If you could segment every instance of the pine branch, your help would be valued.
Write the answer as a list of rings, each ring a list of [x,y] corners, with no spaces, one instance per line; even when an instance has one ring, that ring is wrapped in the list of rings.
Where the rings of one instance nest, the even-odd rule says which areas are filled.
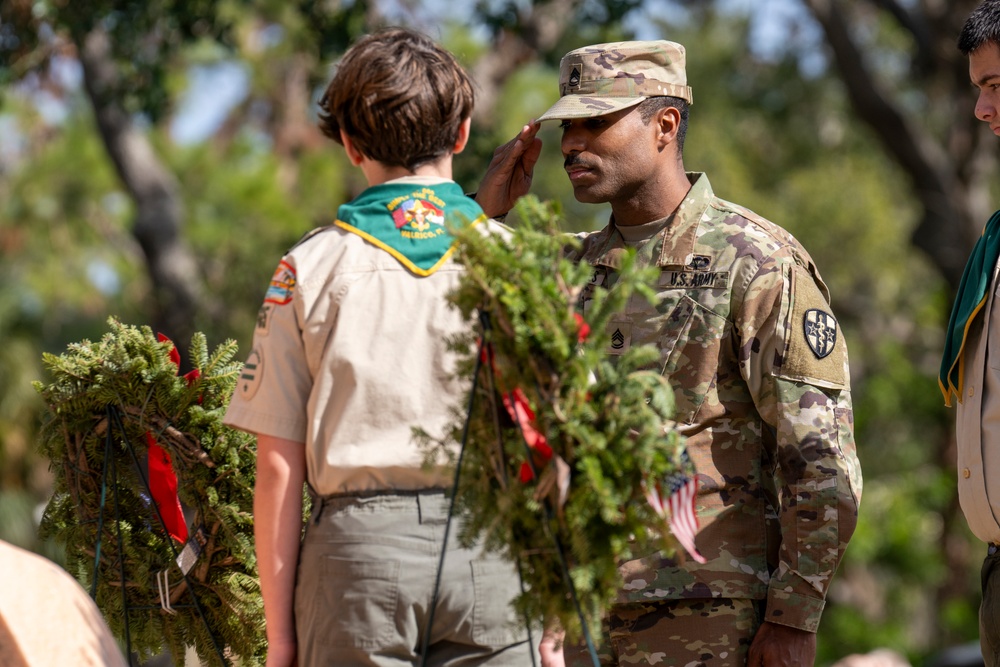
[[[609,321],[635,294],[653,299],[654,270],[637,268],[633,255],[626,256],[613,289],[596,291],[583,319],[576,309],[578,298],[591,278],[591,267],[566,260],[566,250],[575,240],[559,233],[559,218],[555,207],[527,196],[516,208],[521,222],[507,235],[488,235],[475,228],[459,231],[456,256],[467,271],[452,300],[471,323],[483,315],[487,325],[478,331],[487,351],[478,382],[456,502],[465,520],[464,544],[482,541],[486,547],[520,563],[527,591],[514,604],[527,617],[560,621],[572,641],[584,630],[570,591],[574,590],[590,632],[598,632],[603,612],[621,586],[618,564],[635,555],[672,547],[664,521],[647,502],[641,489],[645,479],[659,480],[682,468],[683,444],[672,423],[673,391],[663,377],[646,369],[655,367],[660,355],[654,347],[634,347],[618,358],[609,358],[605,352],[610,343]],[[535,414],[530,426],[543,436],[552,453],[529,447],[502,400],[510,400],[519,391]],[[453,348],[463,355],[462,372],[470,377],[477,362],[476,348],[466,336],[453,341]],[[457,415],[448,440],[452,448],[461,444],[466,415]],[[562,552],[570,580],[563,575]]]
[[[204,664],[218,664],[217,641],[226,655],[244,665],[262,665],[266,651],[261,600],[252,543],[252,496],[255,471],[254,438],[222,425],[221,420],[241,367],[232,361],[237,351],[234,341],[227,341],[210,353],[203,333],[193,335],[189,353],[193,374],[178,378],[178,358],[172,342],[159,340],[148,327],[127,326],[111,318],[109,333],[96,343],[85,341],[69,345],[65,354],[42,356],[52,381],[34,384],[48,407],[38,449],[51,460],[56,490],[45,511],[40,532],[65,544],[67,567],[86,587],[95,586],[95,600],[115,634],[124,642],[126,604],[132,649],[140,655],[155,655],[167,647],[181,660],[186,646],[194,646]],[[194,515],[190,530],[204,529],[207,539],[186,581],[174,558],[181,548],[163,531],[143,479],[149,479],[145,466],[147,430],[171,458],[180,500]],[[174,615],[162,610],[155,574],[168,570]],[[112,436],[111,457],[105,458],[109,428]],[[124,583],[119,572],[121,561],[125,570]],[[117,469],[117,477],[104,473]]]

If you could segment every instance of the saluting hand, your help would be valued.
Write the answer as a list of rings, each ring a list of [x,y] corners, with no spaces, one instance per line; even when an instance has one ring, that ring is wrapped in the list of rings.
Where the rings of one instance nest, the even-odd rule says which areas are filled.
[[[538,122],[531,122],[523,127],[516,137],[496,149],[478,190],[475,199],[490,218],[507,213],[514,205],[518,199],[529,191],[532,180],[534,168],[540,154],[542,142],[535,136],[540,126]]]

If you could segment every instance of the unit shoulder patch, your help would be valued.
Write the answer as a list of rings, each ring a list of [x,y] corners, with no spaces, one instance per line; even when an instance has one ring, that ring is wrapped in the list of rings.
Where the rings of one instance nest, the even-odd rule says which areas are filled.
[[[805,381],[829,388],[843,388],[846,383],[846,346],[839,325],[822,293],[810,274],[802,268],[796,268],[793,273],[792,296],[792,311],[789,319],[785,354],[778,373],[783,377]]]
[[[803,331],[808,345],[818,359],[822,359],[829,355],[835,348],[837,339],[837,322],[833,315],[823,310],[814,308],[806,311],[802,320]]]

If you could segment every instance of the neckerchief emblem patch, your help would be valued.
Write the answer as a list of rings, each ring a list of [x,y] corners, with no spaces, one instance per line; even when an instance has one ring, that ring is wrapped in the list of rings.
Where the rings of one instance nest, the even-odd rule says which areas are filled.
[[[393,181],[369,187],[352,201],[340,207],[334,225],[359,236],[393,256],[408,269],[419,276],[428,276],[435,272],[453,252],[454,239],[449,230],[452,226],[459,228],[486,220],[482,210],[474,200],[466,196],[456,183],[447,181],[429,186]]]
[[[818,309],[810,309],[805,312],[803,319],[804,334],[808,345],[811,350],[818,359],[822,359],[826,357],[834,350],[837,339],[837,323],[833,315]]]
[[[419,232],[426,232],[430,229],[432,224],[438,227],[434,234],[444,233],[444,213],[430,201],[423,199],[409,198],[391,212],[397,229],[407,229]]]

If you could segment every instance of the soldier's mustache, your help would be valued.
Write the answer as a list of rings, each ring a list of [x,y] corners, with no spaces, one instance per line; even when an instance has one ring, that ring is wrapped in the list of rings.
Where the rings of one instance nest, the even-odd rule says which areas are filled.
[[[572,166],[580,166],[587,169],[592,169],[593,165],[581,159],[578,154],[572,154],[567,157],[564,161],[564,168],[567,169]]]

